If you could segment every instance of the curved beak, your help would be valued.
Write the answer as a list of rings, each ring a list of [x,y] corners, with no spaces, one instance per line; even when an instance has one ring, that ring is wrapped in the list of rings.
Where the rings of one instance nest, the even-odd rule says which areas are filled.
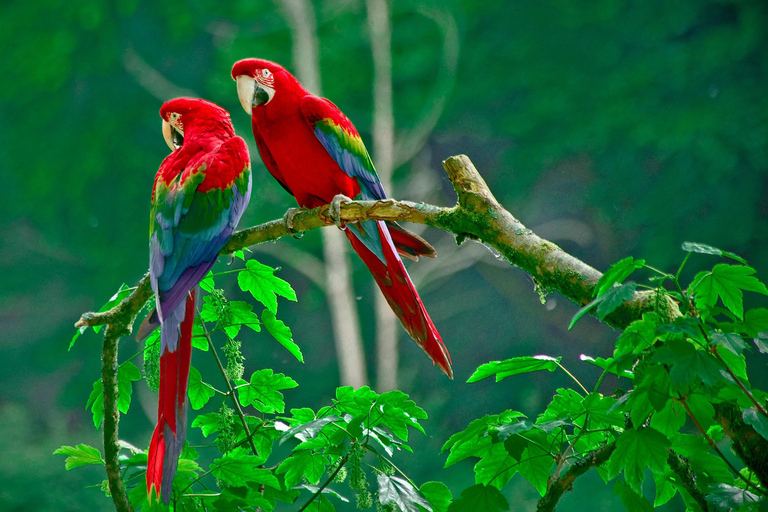
[[[172,151],[176,150],[182,145],[183,141],[183,133],[179,130],[175,128],[167,121],[163,120],[162,125],[162,130],[163,136],[167,144]]]
[[[273,88],[262,85],[257,82],[251,77],[245,75],[241,75],[236,78],[238,96],[241,104],[246,113],[251,116],[253,107],[267,104],[273,97],[275,92]]]

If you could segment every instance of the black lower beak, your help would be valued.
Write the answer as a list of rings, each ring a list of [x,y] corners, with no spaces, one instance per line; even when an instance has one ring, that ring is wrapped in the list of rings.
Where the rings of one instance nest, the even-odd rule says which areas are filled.
[[[268,102],[269,100],[269,95],[266,90],[262,88],[257,84],[255,88],[252,103],[253,107],[259,106]]]

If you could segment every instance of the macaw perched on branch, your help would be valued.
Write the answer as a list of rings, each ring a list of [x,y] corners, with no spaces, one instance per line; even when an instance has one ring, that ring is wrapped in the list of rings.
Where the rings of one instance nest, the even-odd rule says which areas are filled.
[[[301,207],[312,208],[331,203],[333,213],[338,210],[342,195],[357,199],[378,200],[387,198],[384,189],[359,134],[349,119],[329,100],[312,95],[286,70],[278,64],[260,59],[245,59],[234,64],[232,71],[241,104],[252,119],[252,129],[261,157],[270,173],[297,201]],[[369,269],[387,301],[411,337],[446,374],[452,378],[450,356],[405,269],[399,255],[412,259],[422,256],[435,257],[435,251],[425,240],[393,223],[381,221],[365,221],[346,227],[345,232],[354,249]]]
[[[167,505],[170,500],[173,480],[186,436],[186,398],[190,365],[192,333],[200,282],[214,264],[221,249],[230,237],[249,201],[251,190],[250,158],[244,140],[236,136],[228,113],[217,105],[200,99],[180,98],[166,102],[161,109],[163,135],[172,152],[163,161],[156,175],[152,194],[150,232],[150,280],[156,299],[156,308],[142,325],[137,337],[143,340],[159,323],[161,327],[161,345],[158,422],[149,446],[147,473],[147,491],[151,498],[152,486]]]

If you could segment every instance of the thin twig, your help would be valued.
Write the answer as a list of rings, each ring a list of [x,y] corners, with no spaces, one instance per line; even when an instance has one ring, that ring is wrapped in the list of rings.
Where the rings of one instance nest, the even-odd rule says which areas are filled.
[[[258,452],[253,441],[245,416],[236,397],[235,392],[226,373],[226,371],[218,355],[209,333],[199,313],[197,315],[203,328],[204,334],[208,342],[211,351],[215,359],[220,371],[229,391],[228,393],[230,396],[240,419],[243,425],[247,438],[252,449],[253,454],[258,456]]]
[[[322,492],[330,483],[336,476],[341,469],[346,463],[348,461],[349,455],[356,445],[354,443],[350,448],[349,452],[341,458],[339,463],[335,470],[322,485],[310,498],[297,512],[303,512]]]

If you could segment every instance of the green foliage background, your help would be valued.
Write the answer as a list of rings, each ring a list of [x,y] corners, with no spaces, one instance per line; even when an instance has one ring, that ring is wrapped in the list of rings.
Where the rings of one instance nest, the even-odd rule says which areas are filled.
[[[450,205],[455,199],[438,162],[451,154],[466,153],[471,157],[500,201],[527,226],[599,269],[631,253],[671,272],[679,259],[678,245],[686,239],[705,242],[743,255],[764,279],[768,270],[768,98],[767,33],[768,8],[764,2],[593,2],[588,5],[565,1],[521,2],[394,2],[392,35],[396,126],[402,133],[415,125],[431,100],[440,71],[440,30],[426,13],[450,12],[457,22],[461,42],[456,81],[438,125],[415,162],[397,169],[392,197]],[[91,334],[67,354],[72,325],[81,312],[99,307],[122,283],[134,284],[147,268],[147,212],[154,173],[167,150],[160,133],[159,100],[127,70],[136,55],[174,85],[221,104],[231,112],[238,133],[250,140],[248,121],[239,106],[228,69],[236,59],[259,55],[291,66],[291,39],[282,11],[271,2],[159,2],[81,0],[6,2],[1,5],[0,58],[0,195],[0,507],[4,510],[110,510],[100,490],[83,488],[104,478],[100,467],[66,473],[53,449],[76,442],[100,445],[83,402],[98,374],[100,338]],[[423,422],[429,436],[413,435],[411,446],[430,457],[405,460],[405,470],[417,481],[441,479],[456,491],[472,485],[469,464],[438,472],[444,461],[439,446],[473,418],[511,408],[533,415],[567,377],[546,372],[496,385],[464,383],[477,366],[490,360],[537,353],[563,356],[572,368],[580,353],[607,357],[615,334],[590,319],[566,331],[576,307],[553,295],[543,308],[528,276],[497,264],[491,254],[469,269],[428,282],[419,290],[453,356],[457,380],[445,380],[411,343],[403,345],[401,386],[431,417]],[[307,362],[299,365],[279,346],[242,335],[246,368],[270,367],[294,377],[301,386],[285,395],[295,406],[319,407],[339,385],[323,293],[285,261],[257,254],[264,263],[284,266],[281,276],[293,284],[300,302],[281,307],[281,319],[291,326]],[[371,60],[363,1],[316,1],[324,92],[352,119],[368,143],[371,121]],[[292,201],[266,173],[251,142],[255,178],[253,200],[241,223],[248,226],[280,216]],[[135,392],[147,415],[132,414],[121,425],[121,437],[143,448],[151,436],[154,398],[145,387]],[[355,279],[368,349],[372,355],[372,281],[356,262]],[[561,506],[587,498],[606,511],[619,501],[608,489],[590,487],[587,476]],[[538,494],[522,481],[507,498],[521,507],[531,506]],[[281,243],[320,254],[317,232]],[[441,258],[409,266],[415,275],[440,269]],[[437,243],[448,235],[429,231],[426,238]],[[123,350],[133,352],[136,344],[127,338]],[[149,85],[165,90],[161,79]]]

